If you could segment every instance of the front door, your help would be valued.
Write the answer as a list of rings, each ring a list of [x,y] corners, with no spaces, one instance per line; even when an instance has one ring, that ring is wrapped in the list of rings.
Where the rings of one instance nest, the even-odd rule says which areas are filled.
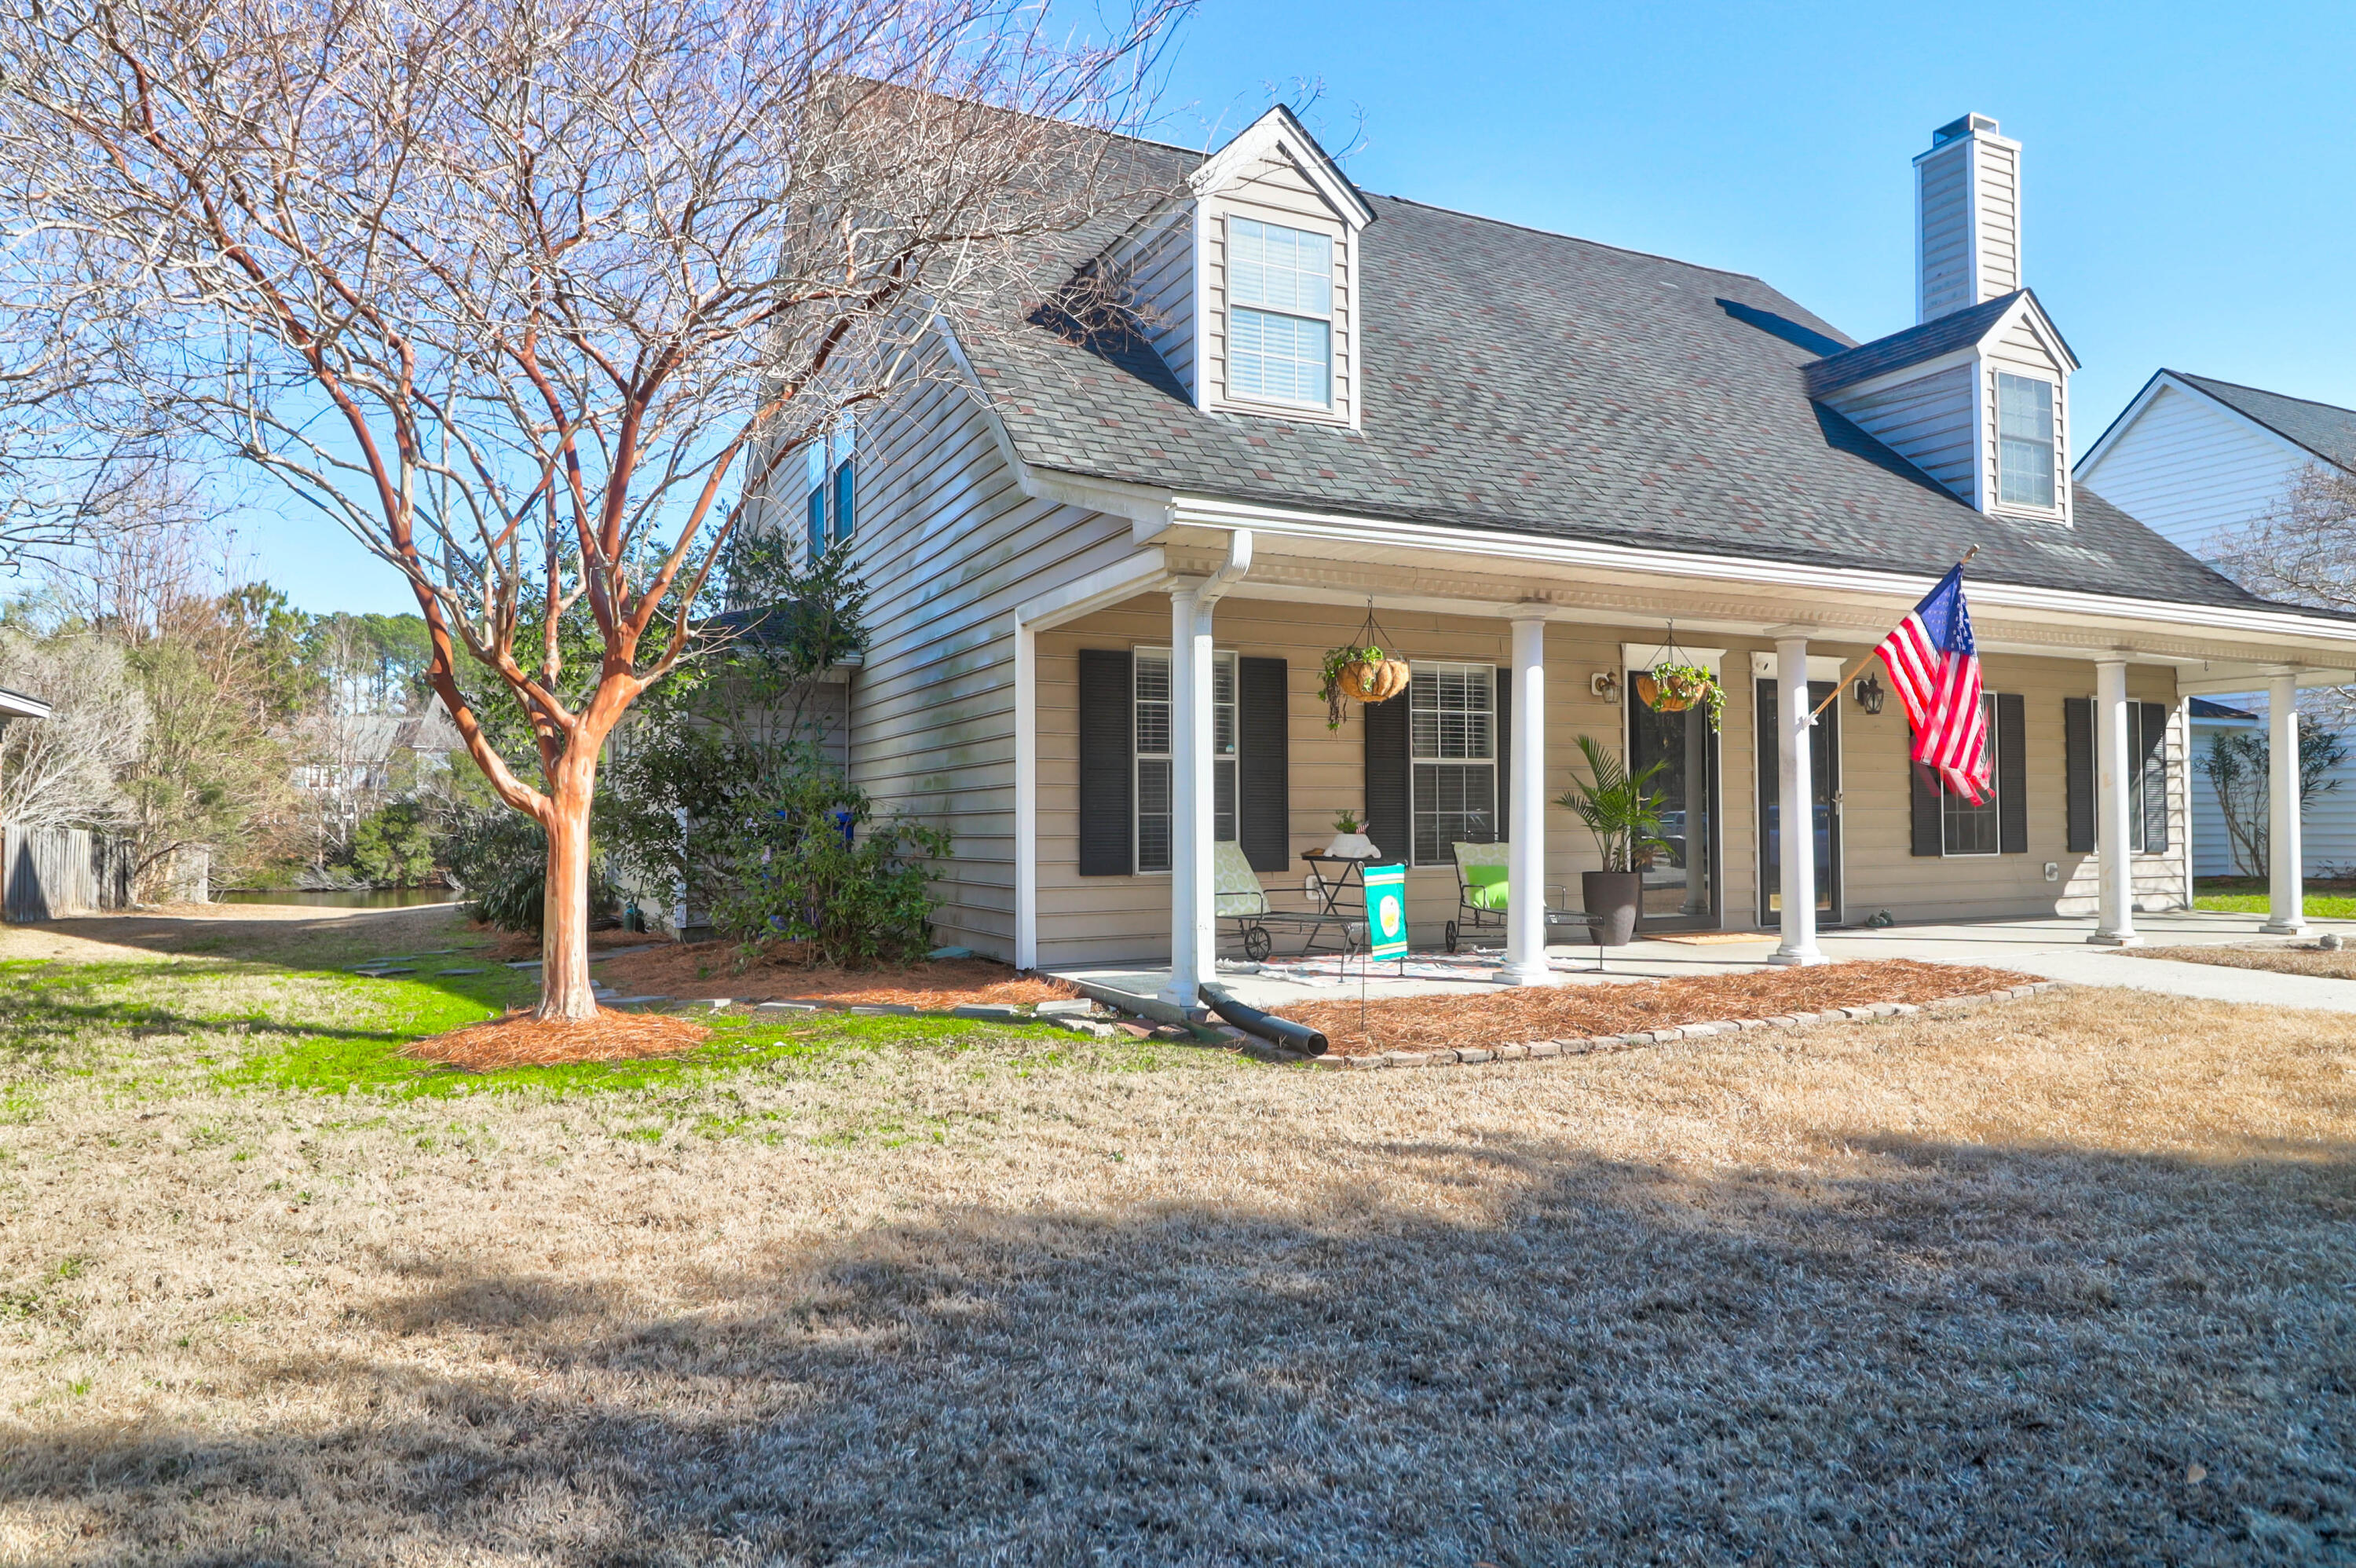
[[[1813,800],[1813,838],[1817,917],[1820,925],[1837,925],[1841,922],[1838,702],[1827,704],[1810,732]],[[1772,679],[1757,680],[1755,710],[1760,857],[1760,925],[1777,926],[1781,917],[1780,740],[1783,730],[1777,717],[1777,685]],[[1832,682],[1811,681],[1808,688],[1810,706],[1823,702],[1836,689]]]
[[[1628,754],[1632,773],[1661,765],[1649,787],[1663,797],[1663,837],[1667,846],[1643,872],[1638,930],[1652,932],[1718,928],[1720,910],[1717,859],[1718,747],[1706,710],[1698,706],[1680,712],[1656,712],[1637,695],[1637,671],[1631,670],[1626,680],[1630,730]]]

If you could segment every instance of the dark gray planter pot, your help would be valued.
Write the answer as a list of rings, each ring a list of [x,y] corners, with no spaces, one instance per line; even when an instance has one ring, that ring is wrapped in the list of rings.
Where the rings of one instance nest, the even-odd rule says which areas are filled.
[[[1633,936],[1642,897],[1642,876],[1641,872],[1589,870],[1582,873],[1582,907],[1593,919],[1593,940],[1604,947],[1627,944]]]

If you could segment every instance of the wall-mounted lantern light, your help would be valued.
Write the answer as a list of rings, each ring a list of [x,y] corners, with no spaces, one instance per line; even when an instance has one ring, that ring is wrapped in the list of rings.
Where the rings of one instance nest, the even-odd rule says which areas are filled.
[[[1858,703],[1868,715],[1877,715],[1881,711],[1885,695],[1884,689],[1875,674],[1869,670],[1853,684],[1852,690]]]
[[[1597,671],[1590,675],[1590,694],[1596,698],[1606,702],[1618,702],[1620,694],[1620,677],[1613,671]]]

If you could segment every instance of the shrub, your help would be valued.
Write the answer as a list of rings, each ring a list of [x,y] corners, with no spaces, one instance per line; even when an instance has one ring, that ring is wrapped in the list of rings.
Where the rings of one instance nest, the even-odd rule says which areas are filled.
[[[354,870],[372,885],[407,888],[420,885],[431,879],[435,864],[434,845],[422,805],[413,801],[397,801],[384,805],[360,821],[354,829],[351,860]]]
[[[468,895],[467,913],[501,930],[539,933],[543,924],[548,844],[545,831],[536,820],[501,805],[490,808],[463,807],[454,812],[444,859],[453,883]],[[593,922],[611,913],[616,901],[602,857],[592,851],[588,912]]]
[[[928,920],[937,901],[929,890],[940,873],[928,863],[949,855],[950,835],[902,819],[875,820],[873,803],[837,771],[799,752],[764,773],[756,786],[738,795],[719,819],[697,828],[700,856],[716,868],[711,916],[715,929],[754,951],[784,944],[797,945],[813,960],[854,967],[920,958],[931,944]]]

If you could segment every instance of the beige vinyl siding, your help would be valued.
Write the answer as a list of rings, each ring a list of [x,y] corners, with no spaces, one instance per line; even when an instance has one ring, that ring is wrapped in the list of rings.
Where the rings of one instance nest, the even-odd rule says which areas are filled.
[[[1197,400],[1206,406],[1279,413],[1281,417],[1356,423],[1355,322],[1355,240],[1347,226],[1301,170],[1287,157],[1263,157],[1237,180],[1205,199],[1201,236],[1203,250],[1201,312],[1196,340],[1204,379]],[[1229,400],[1225,378],[1226,222],[1228,216],[1250,218],[1327,234],[1333,240],[1332,343],[1333,403],[1328,411]]]
[[[1197,210],[1193,203],[1184,203],[1157,219],[1135,246],[1119,256],[1118,262],[1146,338],[1191,396],[1200,400],[1197,380],[1194,229]]]
[[[1860,396],[1839,395],[1830,401],[1841,412],[1968,503],[1973,499],[1974,420],[1972,367],[1957,365],[1909,382],[1877,388]]]
[[[1984,140],[1978,145],[1976,165],[1978,202],[1978,247],[1981,274],[1978,299],[1997,298],[2019,287],[2023,277],[2019,251],[2019,153],[2013,148]]]
[[[2165,384],[2083,475],[2089,487],[2196,556],[2209,554],[2221,537],[2261,517],[2287,492],[2309,460],[2302,453],[2207,398]]]
[[[1918,165],[1920,319],[1933,319],[1975,304],[1970,275],[1969,143],[1963,140]]]
[[[1913,857],[1908,725],[1894,699],[1876,716],[1869,716],[1845,693],[1842,699],[1843,826],[1847,917],[1855,923],[1885,908],[1901,920],[1946,920],[2039,913],[2081,915],[2094,912],[2098,856],[2068,852],[2063,700],[2094,695],[2094,668],[2091,662],[1989,655],[1982,659],[1986,689],[2023,697],[2028,853],[1978,857]],[[2181,907],[2187,793],[2180,720],[2172,719],[2169,734],[2170,850],[2165,855],[2133,857],[2138,909]],[[2177,705],[2172,678],[2166,669],[2130,667],[2128,690],[2132,699]],[[2061,880],[2047,884],[2041,871],[2045,861],[2057,862]]]
[[[958,392],[927,388],[862,432],[862,507],[855,558],[870,588],[865,660],[851,687],[850,752],[853,778],[884,807],[952,831],[956,842],[937,889],[944,902],[935,924],[939,939],[1011,960],[1013,946],[1014,610],[1018,603],[1066,581],[1119,561],[1132,550],[1125,520],[1028,497],[1019,488],[980,411]]]

